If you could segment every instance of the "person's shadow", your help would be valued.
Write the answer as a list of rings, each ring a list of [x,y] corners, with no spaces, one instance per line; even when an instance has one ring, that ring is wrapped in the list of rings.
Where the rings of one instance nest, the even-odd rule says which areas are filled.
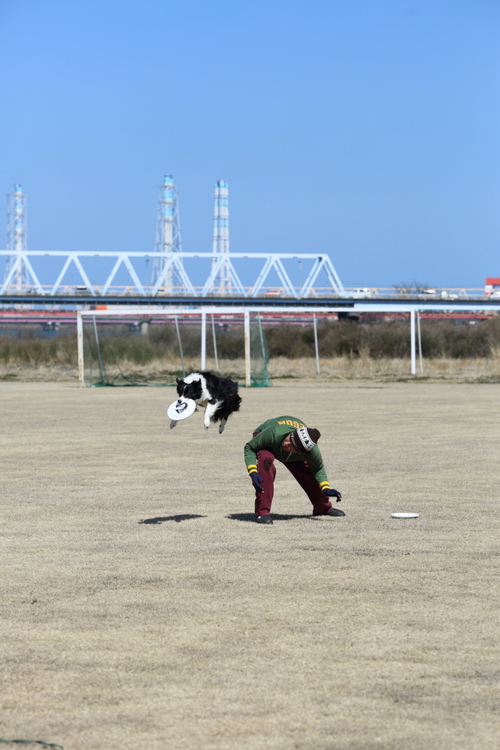
[[[160,524],[165,522],[172,521],[179,523],[187,520],[199,518],[203,518],[206,516],[195,514],[181,514],[177,515],[162,517],[157,517],[140,520],[138,523],[141,524]]]
[[[273,521],[286,521],[296,519],[311,519],[313,515],[309,514],[280,514],[272,513]],[[254,513],[234,513],[227,516],[229,519],[238,521],[249,522],[255,522],[255,518],[256,518]]]

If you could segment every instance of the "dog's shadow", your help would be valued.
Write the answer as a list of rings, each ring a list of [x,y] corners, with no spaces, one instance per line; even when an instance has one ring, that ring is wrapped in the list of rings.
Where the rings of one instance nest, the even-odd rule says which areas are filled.
[[[279,514],[273,513],[272,515],[273,521],[286,521],[296,519],[310,519],[312,518],[311,514]],[[234,513],[227,516],[228,519],[246,522],[255,522],[255,514],[251,513]]]
[[[205,516],[197,514],[181,514],[177,515],[162,517],[157,517],[140,520],[138,523],[141,524],[160,524],[165,522],[172,521],[179,523],[187,520],[199,518],[204,518]]]

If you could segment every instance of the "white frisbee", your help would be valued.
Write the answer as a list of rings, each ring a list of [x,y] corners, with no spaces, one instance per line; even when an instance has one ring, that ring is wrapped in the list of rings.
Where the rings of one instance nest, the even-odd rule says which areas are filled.
[[[192,415],[196,409],[196,404],[194,400],[182,397],[180,397],[168,407],[167,414],[170,419],[174,421],[180,421]]]
[[[419,517],[419,513],[393,513],[390,515],[394,518],[415,518]]]

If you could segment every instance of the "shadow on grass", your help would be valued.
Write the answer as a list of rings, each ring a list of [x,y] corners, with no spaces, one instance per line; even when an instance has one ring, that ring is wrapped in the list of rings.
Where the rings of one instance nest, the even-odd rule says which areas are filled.
[[[196,514],[180,514],[178,515],[169,516],[165,517],[158,517],[140,520],[138,523],[141,524],[159,524],[170,521],[174,521],[177,523],[187,520],[206,517],[205,516]]]
[[[271,513],[273,521],[286,521],[296,519],[311,519],[313,515],[309,514],[281,514]],[[247,522],[255,522],[255,513],[234,513],[227,516],[228,519]]]

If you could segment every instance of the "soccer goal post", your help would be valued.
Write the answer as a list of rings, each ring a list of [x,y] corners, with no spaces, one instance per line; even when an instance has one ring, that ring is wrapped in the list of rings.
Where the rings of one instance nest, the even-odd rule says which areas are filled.
[[[249,308],[238,308],[217,306],[204,308],[151,308],[132,306],[118,306],[104,309],[78,310],[77,321],[78,358],[79,379],[82,386],[128,385],[175,385],[175,377],[186,375],[187,371],[212,369],[218,373],[236,378],[247,387],[272,385],[268,372],[268,353],[260,312]]]

